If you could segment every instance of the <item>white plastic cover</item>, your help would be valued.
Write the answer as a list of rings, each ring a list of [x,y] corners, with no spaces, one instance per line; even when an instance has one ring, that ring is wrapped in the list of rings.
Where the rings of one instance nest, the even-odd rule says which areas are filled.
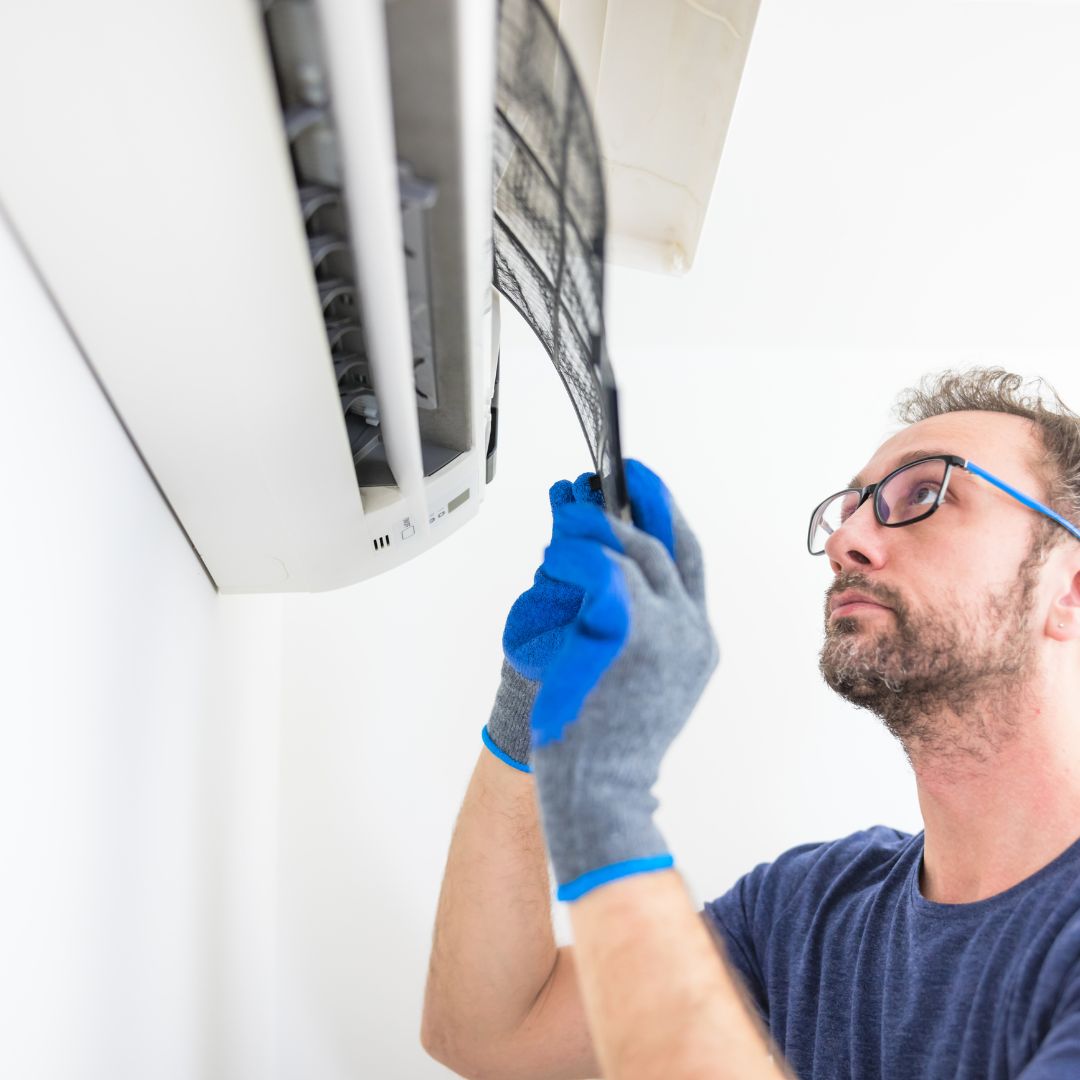
[[[666,273],[682,274],[692,265],[749,46],[760,0],[546,0],[575,59],[585,91],[594,98],[594,115],[605,159],[608,200],[608,254],[610,261]]]

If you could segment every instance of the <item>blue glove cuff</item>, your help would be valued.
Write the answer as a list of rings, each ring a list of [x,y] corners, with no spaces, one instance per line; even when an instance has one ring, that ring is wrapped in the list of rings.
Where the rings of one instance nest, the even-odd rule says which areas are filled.
[[[520,771],[528,773],[534,772],[531,766],[517,761],[504,752],[495,744],[491,738],[486,724],[482,730],[482,738],[484,743],[493,754],[502,761]]]
[[[611,881],[636,874],[671,868],[674,864],[674,858],[670,853],[651,857],[628,860],[590,871],[558,887],[557,896],[558,901],[573,901],[599,886]]]

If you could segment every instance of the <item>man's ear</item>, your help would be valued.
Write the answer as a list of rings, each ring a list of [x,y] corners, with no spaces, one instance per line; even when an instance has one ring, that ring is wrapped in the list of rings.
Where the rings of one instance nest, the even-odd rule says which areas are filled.
[[[1080,550],[1070,556],[1065,567],[1065,588],[1055,597],[1048,614],[1046,628],[1047,635],[1055,640],[1064,641],[1080,639]],[[1080,544],[1073,547],[1080,548]]]

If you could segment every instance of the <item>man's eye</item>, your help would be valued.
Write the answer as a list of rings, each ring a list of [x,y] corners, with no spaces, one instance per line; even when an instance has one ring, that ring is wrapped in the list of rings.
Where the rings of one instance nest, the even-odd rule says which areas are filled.
[[[912,505],[926,505],[933,502],[937,498],[939,490],[938,485],[928,484],[923,484],[914,489],[910,501]]]

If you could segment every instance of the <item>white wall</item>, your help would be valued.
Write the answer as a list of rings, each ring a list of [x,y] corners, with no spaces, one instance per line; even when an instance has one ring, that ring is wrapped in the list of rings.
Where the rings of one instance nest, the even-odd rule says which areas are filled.
[[[280,702],[280,600],[274,596],[240,604],[219,599],[61,321],[0,217],[0,555],[6,574],[0,619],[0,886],[0,1075],[25,1080],[107,1080],[271,1076],[273,923],[276,731]]]

